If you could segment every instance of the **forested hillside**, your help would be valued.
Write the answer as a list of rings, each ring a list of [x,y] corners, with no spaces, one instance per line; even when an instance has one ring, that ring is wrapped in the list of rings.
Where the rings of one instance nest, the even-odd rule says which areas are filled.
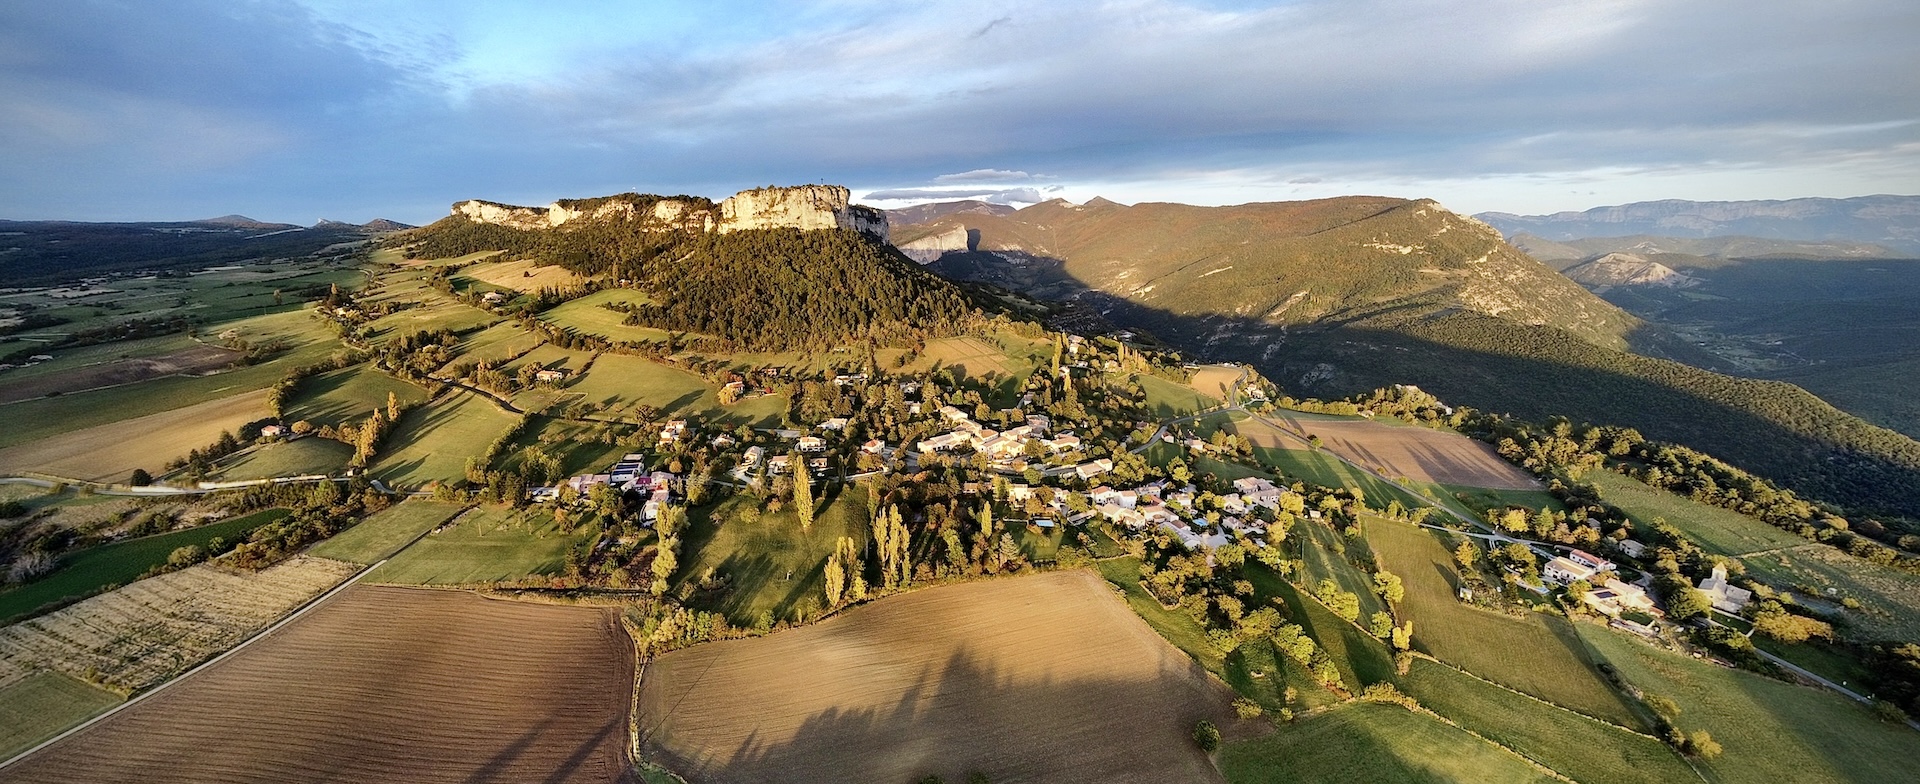
[[[1176,346],[1208,356],[1252,362],[1296,394],[1342,396],[1396,383],[1417,383],[1453,403],[1535,417],[1557,416],[1636,427],[1652,438],[1695,446],[1810,496],[1880,512],[1920,517],[1920,443],[1847,414],[1792,384],[1740,378],[1698,369],[1719,361],[1691,343],[1624,313],[1507,245],[1491,229],[1424,202],[1356,197],[1328,201],[1216,208],[1052,202],[1007,216],[950,216],[914,229],[918,232],[949,230],[956,224],[979,230],[982,252],[949,254],[932,266],[943,274],[992,281],[1042,296],[1090,304],[1115,323],[1147,330]]]
[[[393,240],[414,258],[446,258],[493,250],[557,265],[610,286],[621,280],[646,292],[647,302],[626,307],[628,323],[716,338],[722,347],[743,350],[821,349],[869,340],[894,341],[953,334],[966,324],[973,309],[957,285],[923,270],[892,249],[851,230],[756,229],[722,234],[660,229],[639,221],[591,221],[570,224],[563,229],[524,230],[470,221],[456,215]]]

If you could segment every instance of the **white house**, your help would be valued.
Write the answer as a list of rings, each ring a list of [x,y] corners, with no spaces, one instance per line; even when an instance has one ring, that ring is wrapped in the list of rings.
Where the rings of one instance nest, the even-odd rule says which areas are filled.
[[[1081,464],[1075,467],[1075,473],[1083,480],[1090,479],[1109,472],[1113,469],[1113,462],[1109,459],[1104,458]]]
[[[1715,565],[1710,577],[1699,582],[1698,588],[1708,599],[1716,610],[1736,615],[1750,602],[1752,594],[1749,590],[1730,585],[1727,580],[1727,571],[1723,565]]]
[[[797,441],[796,448],[802,452],[817,452],[826,450],[826,443],[824,439],[816,436],[802,436]]]
[[[1612,617],[1618,617],[1621,613],[1631,610],[1657,616],[1662,614],[1642,588],[1609,578],[1604,584],[1589,591],[1582,601],[1597,611]]]
[[[1561,585],[1566,585],[1576,581],[1590,580],[1599,570],[1567,557],[1555,557],[1547,562],[1542,571],[1542,577],[1549,582]]]

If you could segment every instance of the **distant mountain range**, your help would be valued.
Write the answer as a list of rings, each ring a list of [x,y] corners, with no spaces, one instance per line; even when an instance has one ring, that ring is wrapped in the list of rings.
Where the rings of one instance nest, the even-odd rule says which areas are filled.
[[[1726,201],[1704,202],[1673,200],[1642,202],[1546,215],[1519,215],[1497,212],[1480,213],[1476,217],[1510,236],[1529,234],[1552,241],[1636,235],[1700,238],[1734,236],[1775,239],[1879,244],[1906,254],[1920,254],[1920,196],[1876,195],[1842,199],[1808,198],[1774,201]]]
[[[889,222],[894,227],[910,226],[924,223],[955,214],[973,214],[1005,217],[1017,211],[1012,206],[975,200],[960,200],[919,205],[886,211]]]

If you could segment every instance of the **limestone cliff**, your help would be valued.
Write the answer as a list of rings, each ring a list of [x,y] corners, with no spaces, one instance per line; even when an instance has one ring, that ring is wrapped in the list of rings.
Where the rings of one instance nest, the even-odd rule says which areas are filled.
[[[850,203],[850,191],[843,186],[806,185],[793,187],[772,187],[743,191],[717,204],[699,197],[658,197],[631,193],[590,199],[561,200],[545,207],[515,206],[480,200],[469,200],[453,204],[452,213],[472,221],[525,230],[555,229],[585,222],[618,221],[642,221],[655,229],[722,233],[747,229],[792,228],[807,230],[846,228],[861,231],[883,242],[888,240],[888,225],[883,211]]]
[[[975,234],[963,225],[956,224],[944,230],[935,232],[909,241],[895,244],[903,254],[921,264],[930,264],[937,260],[947,252],[964,252],[972,249],[970,239]]]

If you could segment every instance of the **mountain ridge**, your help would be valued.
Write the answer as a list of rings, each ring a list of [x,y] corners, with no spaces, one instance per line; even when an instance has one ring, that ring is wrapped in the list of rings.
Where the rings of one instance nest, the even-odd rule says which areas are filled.
[[[1722,201],[1658,200],[1539,215],[1522,215],[1500,212],[1478,213],[1476,217],[1510,235],[1529,233],[1554,242],[1591,237],[1646,235],[1701,238],[1740,235],[1771,239],[1862,242],[1886,245],[1904,253],[1920,253],[1920,196],[1882,194],[1848,198],[1806,198],[1779,200]]]

